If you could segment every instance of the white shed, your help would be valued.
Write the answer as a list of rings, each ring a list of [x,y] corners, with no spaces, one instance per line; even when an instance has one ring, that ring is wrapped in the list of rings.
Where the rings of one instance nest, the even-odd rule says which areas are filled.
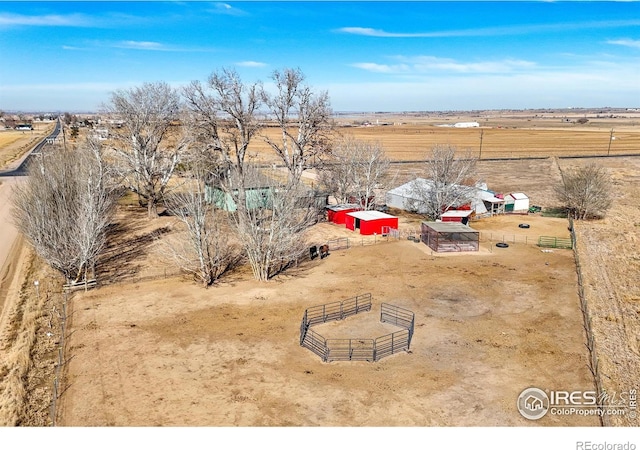
[[[459,128],[469,128],[478,127],[481,125],[477,122],[459,122],[454,124],[454,127]]]
[[[505,206],[505,212],[510,213],[528,213],[529,207],[529,198],[523,193],[509,193],[504,196]]]

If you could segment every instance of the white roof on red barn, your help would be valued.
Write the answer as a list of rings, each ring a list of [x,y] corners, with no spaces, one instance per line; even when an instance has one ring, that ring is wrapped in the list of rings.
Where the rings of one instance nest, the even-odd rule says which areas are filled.
[[[442,217],[467,217],[471,215],[473,211],[469,210],[448,210],[442,214]]]
[[[341,204],[337,205],[328,205],[324,208],[335,212],[349,210],[356,210],[361,209],[361,206],[360,206],[356,204]]]
[[[511,194],[506,194],[516,200],[524,200],[529,198],[523,193],[509,193]]]
[[[349,212],[345,215],[347,215],[363,220],[372,220],[390,218],[396,218],[396,217],[379,211],[371,210],[369,211],[359,211]]]

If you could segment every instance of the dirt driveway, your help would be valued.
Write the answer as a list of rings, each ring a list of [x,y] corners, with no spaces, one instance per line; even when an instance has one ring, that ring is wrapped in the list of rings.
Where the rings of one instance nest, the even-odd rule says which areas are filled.
[[[486,242],[478,254],[433,256],[426,246],[406,239],[335,251],[325,260],[316,260],[266,284],[236,277],[208,290],[178,278],[117,285],[74,296],[68,353],[68,387],[61,400],[59,426],[415,426],[598,426],[597,418],[548,415],[535,423],[522,418],[515,407],[520,391],[533,385],[545,389],[594,389],[589,370],[571,250],[558,250],[548,253],[531,244],[515,244],[506,249],[489,248]],[[412,310],[416,316],[416,329],[410,352],[393,355],[378,362],[324,362],[299,345],[299,326],[305,308],[367,292],[373,294],[373,311],[335,323],[321,325],[321,333],[349,338],[381,332],[379,321],[380,302],[388,302]],[[564,220],[539,218],[559,233],[567,228]],[[517,229],[518,216],[496,228]]]

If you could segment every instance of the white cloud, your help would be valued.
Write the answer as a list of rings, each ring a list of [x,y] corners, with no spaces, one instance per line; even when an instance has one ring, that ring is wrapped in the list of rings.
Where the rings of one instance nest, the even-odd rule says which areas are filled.
[[[608,40],[607,42],[608,44],[617,45],[635,48],[639,48],[640,50],[640,40],[626,39],[619,39],[615,40]]]
[[[213,8],[208,9],[208,12],[216,14],[221,14],[235,16],[244,16],[248,14],[246,11],[242,10],[231,5],[227,3],[219,2],[213,4]]]
[[[149,41],[137,41],[125,40],[127,41],[122,41],[113,45],[114,47],[121,48],[133,49],[142,50],[163,51],[167,51],[171,50],[161,43]]]
[[[377,73],[392,74],[407,73],[410,71],[410,67],[404,64],[394,65],[381,64],[368,62],[362,62],[360,63],[356,63],[350,64],[350,66],[362,69],[370,72]]]
[[[606,21],[594,21],[540,24],[538,25],[517,25],[497,27],[462,29],[416,32],[391,32],[381,29],[377,29],[365,27],[343,27],[336,30],[337,32],[364,36],[388,38],[430,38],[453,37],[494,36],[534,34],[544,33],[558,31],[611,28],[635,26],[640,26],[640,20],[636,19],[628,19],[630,20]]]
[[[362,69],[374,73],[397,74],[428,74],[435,71],[451,73],[509,73],[524,70],[531,70],[537,67],[536,63],[524,60],[509,59],[492,61],[461,62],[448,58],[442,58],[431,56],[397,56],[393,58],[398,60],[401,64],[381,64],[373,62],[359,62],[351,64],[350,66]]]
[[[88,27],[93,25],[92,20],[88,17],[82,14],[62,15],[38,15],[34,16],[8,13],[0,13],[0,26],[43,26],[56,27],[60,26],[75,27]]]
[[[115,42],[111,41],[105,41],[93,40],[85,42],[86,47],[82,48],[81,47],[65,45],[62,49],[69,50],[85,50],[111,48],[129,50],[147,51],[156,52],[214,52],[217,50],[210,48],[188,47],[184,47],[153,41],[147,41],[125,40]]]
[[[265,67],[269,64],[266,63],[254,61],[242,61],[236,63],[237,66],[246,67]]]

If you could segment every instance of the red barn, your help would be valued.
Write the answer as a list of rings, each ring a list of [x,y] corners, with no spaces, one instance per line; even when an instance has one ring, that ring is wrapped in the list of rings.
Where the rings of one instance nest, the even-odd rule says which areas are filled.
[[[398,229],[398,218],[394,216],[378,211],[357,211],[347,213],[345,224],[347,228],[354,231],[358,228],[361,235],[386,234],[390,228]]]
[[[327,212],[327,221],[337,224],[345,224],[346,213],[348,213],[363,210],[360,206],[356,204],[343,204],[339,205],[332,205],[326,206]]]
[[[441,215],[442,222],[461,222],[466,224],[471,216],[472,212],[471,210],[448,210]]]

